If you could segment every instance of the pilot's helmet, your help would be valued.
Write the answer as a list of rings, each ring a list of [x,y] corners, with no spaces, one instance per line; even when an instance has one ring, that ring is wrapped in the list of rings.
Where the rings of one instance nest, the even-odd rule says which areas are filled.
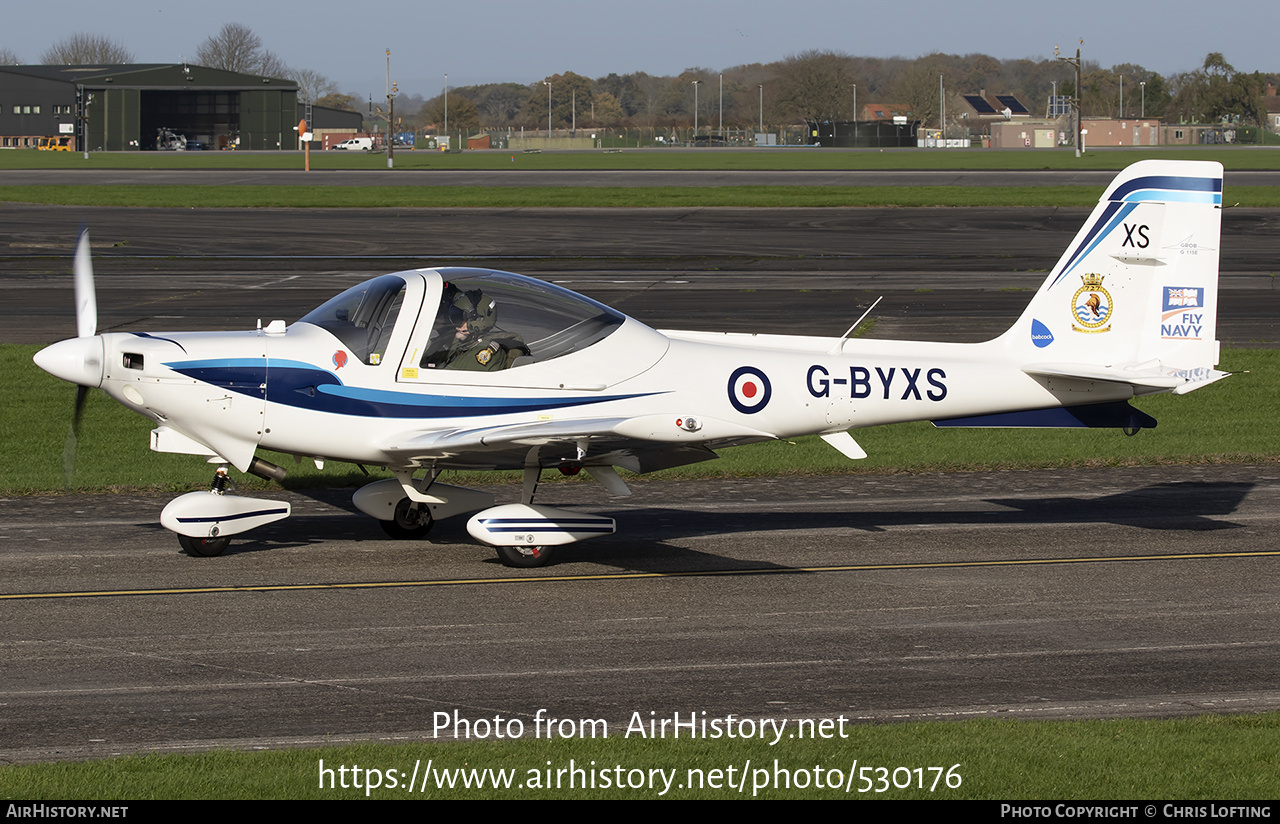
[[[463,292],[458,292],[449,308],[450,321],[456,328],[464,323],[468,324],[467,330],[470,336],[482,335],[492,329],[496,321],[496,302],[478,289],[473,289]]]

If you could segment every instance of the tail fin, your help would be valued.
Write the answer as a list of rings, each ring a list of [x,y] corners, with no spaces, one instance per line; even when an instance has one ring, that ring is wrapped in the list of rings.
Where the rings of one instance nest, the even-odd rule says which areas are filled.
[[[1130,383],[1137,394],[1161,391],[1188,392],[1227,375],[1216,370],[1220,348],[1215,336],[1223,166],[1216,162],[1145,160],[1128,167],[1115,178],[1082,228],[1032,300],[1022,318],[1002,337],[1030,374]]]

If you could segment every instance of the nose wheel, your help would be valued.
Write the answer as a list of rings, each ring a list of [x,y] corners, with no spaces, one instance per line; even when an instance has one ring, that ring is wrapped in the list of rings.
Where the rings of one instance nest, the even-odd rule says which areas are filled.
[[[414,502],[406,497],[400,500],[394,508],[393,519],[378,521],[387,536],[397,540],[417,540],[428,534],[435,522],[428,505]]]

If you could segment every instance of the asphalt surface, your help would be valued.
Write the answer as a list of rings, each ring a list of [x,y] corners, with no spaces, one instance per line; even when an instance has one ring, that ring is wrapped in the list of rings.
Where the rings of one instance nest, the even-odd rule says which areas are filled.
[[[447,263],[513,270],[555,281],[607,303],[655,327],[839,335],[879,296],[886,298],[875,311],[875,337],[975,341],[996,336],[1014,321],[1087,217],[1088,210],[1075,208],[977,209],[500,209],[288,210],[81,208],[0,204],[0,319],[0,342],[46,343],[75,334],[71,313],[70,254],[81,223],[90,226],[98,278],[100,330],[114,331],[254,328],[258,320],[294,320],[348,286],[383,272]],[[1225,345],[1274,346],[1279,339],[1280,297],[1275,276],[1280,258],[1280,210],[1234,208],[1224,211],[1219,336]]]
[[[439,523],[429,542],[389,542],[371,520],[350,512],[349,489],[294,497],[295,517],[244,537],[219,559],[188,558],[157,522],[163,500],[114,495],[0,499],[0,762],[95,757],[117,753],[431,737],[432,712],[528,717],[542,707],[561,717],[625,720],[632,712],[898,720],[906,718],[1163,716],[1276,709],[1280,612],[1271,583],[1280,474],[1275,467],[1227,466],[640,483],[631,499],[609,499],[592,483],[549,487],[539,501],[613,514],[620,534],[561,549],[553,567],[508,571],[455,520]],[[341,212],[58,208],[0,205],[0,341],[38,343],[71,335],[69,252],[81,220],[92,226],[103,330],[251,328],[258,318],[292,320],[349,284],[382,271],[446,262],[514,269],[567,284],[658,326],[838,335],[880,293],[875,336],[975,341],[1009,325],[1084,220],[1087,210],[416,210]],[[1224,212],[1222,340],[1275,346],[1277,218],[1266,209]]]
[[[0,558],[5,582],[0,607],[0,762],[95,757],[134,752],[329,744],[355,740],[436,740],[434,712],[531,720],[540,708],[556,718],[603,719],[617,732],[633,714],[708,713],[708,717],[839,718],[857,722],[986,718],[1158,717],[1280,709],[1280,625],[1274,585],[1280,468],[1261,466],[637,483],[632,498],[609,500],[595,484],[560,485],[545,491],[545,501],[614,515],[621,532],[559,550],[558,563],[537,570],[513,571],[466,537],[461,518],[440,522],[428,542],[390,542],[372,521],[340,507],[348,492],[317,493],[322,502],[293,495],[295,517],[240,539],[221,558],[188,558],[156,521],[164,500],[99,496],[0,500]]]

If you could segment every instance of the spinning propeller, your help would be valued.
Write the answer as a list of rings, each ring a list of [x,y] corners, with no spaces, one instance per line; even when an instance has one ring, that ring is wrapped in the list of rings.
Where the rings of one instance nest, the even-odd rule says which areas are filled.
[[[84,406],[90,388],[100,386],[103,378],[103,341],[96,333],[97,319],[96,297],[87,228],[81,228],[74,258],[74,278],[77,337],[57,343],[37,353],[34,358],[36,364],[47,372],[77,385],[73,416],[64,447],[63,458],[64,481],[68,487],[72,480],[79,429]]]

